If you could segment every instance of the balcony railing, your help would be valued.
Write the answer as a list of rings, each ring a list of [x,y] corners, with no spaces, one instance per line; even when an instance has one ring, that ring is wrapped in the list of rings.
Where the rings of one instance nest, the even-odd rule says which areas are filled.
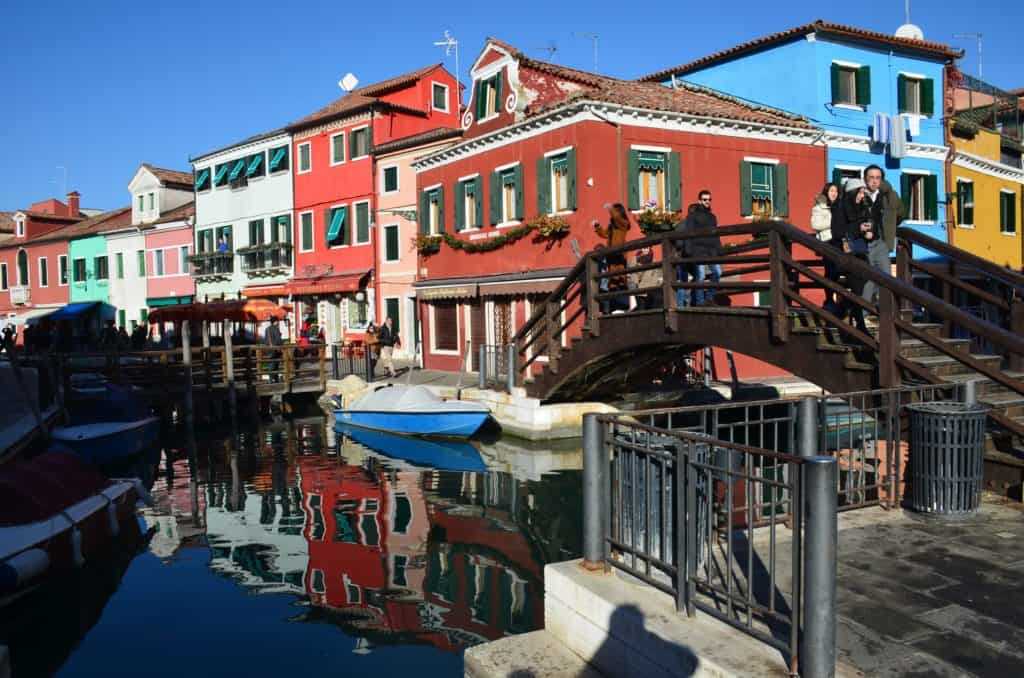
[[[190,255],[189,260],[193,267],[192,271],[192,275],[197,278],[201,277],[230,276],[234,271],[234,252],[209,252]]]
[[[21,305],[30,303],[31,299],[30,286],[15,286],[10,288],[10,298],[12,304]]]
[[[271,243],[239,249],[238,252],[241,257],[242,271],[250,275],[257,275],[263,273],[274,273],[283,268],[290,268],[292,264],[292,251],[293,247],[291,243]]]

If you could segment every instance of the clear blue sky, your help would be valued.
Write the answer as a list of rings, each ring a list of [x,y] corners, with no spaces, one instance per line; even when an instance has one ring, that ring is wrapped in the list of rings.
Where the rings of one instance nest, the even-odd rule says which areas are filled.
[[[365,84],[444,59],[444,50],[431,46],[448,28],[460,42],[462,78],[488,35],[507,40],[531,56],[585,69],[593,68],[592,41],[576,33],[599,34],[599,70],[615,77],[634,77],[723,49],[743,41],[820,18],[890,33],[903,23],[904,3],[900,0],[865,0],[861,2],[688,2],[652,0],[639,4],[540,0],[471,4],[392,0],[372,2],[218,2],[134,3],[6,0],[0,7],[0,89],[6,97],[0,113],[0,210],[13,210],[61,192],[61,165],[67,168],[67,188],[81,191],[83,207],[112,208],[128,204],[127,184],[140,161],[187,171],[189,157],[297,119],[341,95],[336,83],[349,70]],[[985,79],[1005,89],[1024,87],[1019,46],[1024,4],[1006,1],[992,9],[964,11],[964,4],[937,0],[913,0],[912,17],[929,39],[946,41],[968,52],[960,67],[970,74],[977,74],[976,41],[952,39],[953,33],[983,33]],[[557,46],[553,59],[543,47]],[[454,57],[445,60],[454,71]]]

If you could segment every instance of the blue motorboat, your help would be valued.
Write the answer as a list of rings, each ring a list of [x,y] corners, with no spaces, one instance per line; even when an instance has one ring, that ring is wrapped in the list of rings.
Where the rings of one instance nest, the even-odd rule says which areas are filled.
[[[423,386],[396,385],[386,385],[356,399],[349,407],[335,411],[335,418],[338,423],[386,432],[408,435],[423,435],[469,437],[476,433],[490,416],[489,410],[482,404],[464,401],[454,401],[444,400]]]
[[[151,416],[142,419],[120,422],[100,422],[55,428],[50,434],[51,439],[57,443],[70,449],[80,456],[98,465],[104,464],[113,460],[138,454],[156,441],[160,427],[159,417]]]
[[[479,451],[474,445],[466,441],[393,435],[379,431],[341,424],[336,424],[335,430],[350,437],[353,441],[393,459],[402,460],[418,466],[426,466],[446,470],[472,472],[487,472],[487,467]]]

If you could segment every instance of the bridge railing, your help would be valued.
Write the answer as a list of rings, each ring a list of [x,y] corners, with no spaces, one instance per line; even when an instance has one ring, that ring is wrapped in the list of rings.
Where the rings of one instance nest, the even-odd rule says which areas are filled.
[[[770,314],[771,340],[779,345],[788,342],[793,324],[798,317],[815,327],[832,329],[842,340],[870,356],[877,366],[877,384],[881,387],[899,387],[904,375],[933,384],[942,381],[923,366],[901,355],[901,340],[914,339],[1024,397],[1024,384],[990,361],[981,360],[915,325],[903,309],[916,308],[945,323],[966,329],[983,340],[1009,365],[1024,358],[1024,334],[1007,329],[1007,324],[978,317],[904,280],[876,269],[785,222],[750,223],[686,233],[670,232],[588,252],[513,337],[517,352],[517,383],[521,384],[539,368],[538,357],[547,356],[547,371],[558,374],[560,355],[576,336],[600,338],[602,324],[619,316],[662,313],[666,332],[676,331],[685,316],[683,304],[689,305],[686,292],[705,291],[720,305],[760,305]],[[865,332],[824,306],[824,291],[830,291],[842,306],[878,319],[877,332]],[[877,303],[826,277],[824,262],[837,266],[847,276],[878,287]],[[718,257],[681,256],[687,241],[715,235],[728,242]],[[683,281],[677,271],[713,263],[723,268],[720,280]],[[991,418],[1011,431],[1024,436],[1024,425],[995,412]],[[652,277],[643,275],[651,270],[661,274]],[[735,303],[748,294],[749,303]]]
[[[645,425],[623,416],[587,414],[584,420],[584,566],[591,569],[616,568],[672,596],[679,612],[708,614],[782,651],[793,675],[826,675],[808,669],[818,663],[834,663],[834,595],[836,507],[834,491],[836,460],[822,457],[800,457],[699,434]],[[825,624],[805,623],[805,609],[815,622],[824,618]],[[767,516],[758,529],[757,515]]]

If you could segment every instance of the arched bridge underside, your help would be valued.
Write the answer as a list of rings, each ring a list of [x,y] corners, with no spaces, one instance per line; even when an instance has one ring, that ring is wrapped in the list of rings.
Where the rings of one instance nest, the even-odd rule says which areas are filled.
[[[529,394],[547,401],[575,401],[635,388],[648,383],[659,372],[672,364],[681,365],[686,356],[705,346],[713,346],[750,356],[781,368],[833,392],[849,392],[876,387],[878,370],[868,356],[857,356],[849,346],[832,343],[819,332],[802,332],[801,314],[793,312],[787,320],[794,329],[786,342],[773,341],[771,311],[765,308],[702,307],[682,310],[662,309],[601,316],[599,337],[593,337],[586,329],[561,355],[525,384]]]

